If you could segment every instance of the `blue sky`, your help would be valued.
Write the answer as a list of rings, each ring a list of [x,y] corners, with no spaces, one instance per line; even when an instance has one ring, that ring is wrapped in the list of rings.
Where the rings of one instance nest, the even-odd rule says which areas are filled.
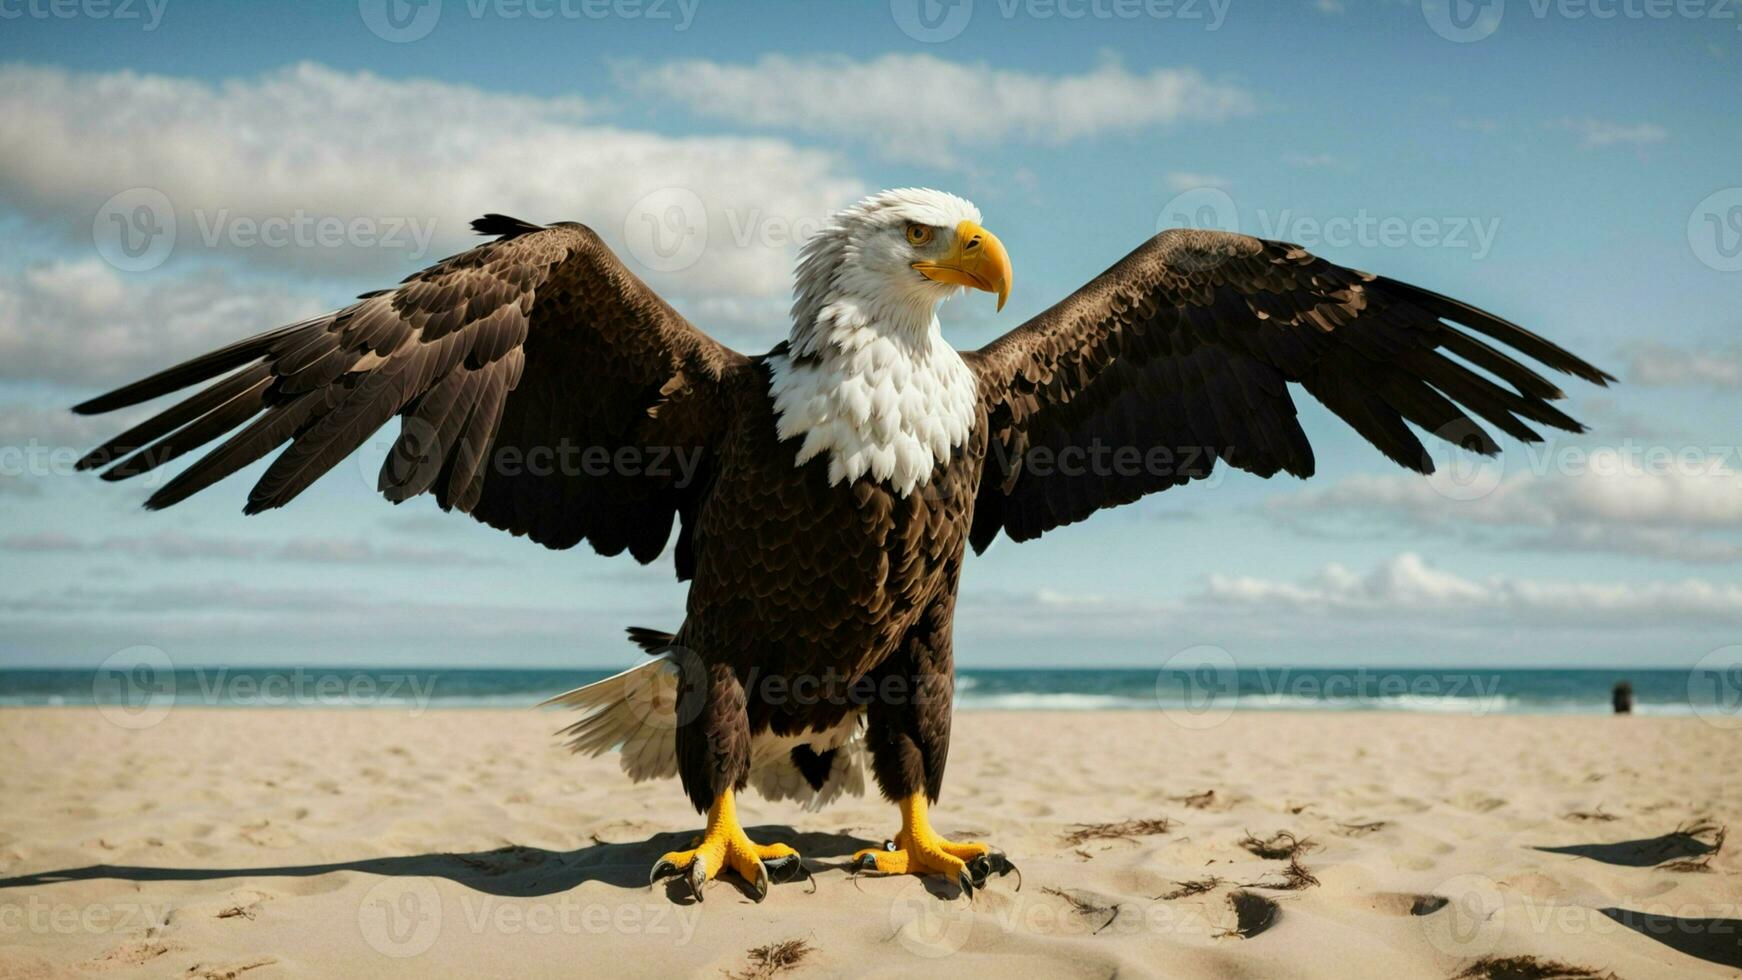
[[[683,597],[667,566],[543,551],[417,502],[394,509],[372,496],[373,462],[342,466],[286,511],[243,520],[247,473],[168,513],[138,510],[149,488],[65,474],[65,458],[110,429],[63,413],[64,406],[186,354],[342,303],[464,245],[464,220],[486,210],[591,223],[694,322],[745,351],[761,351],[784,335],[793,238],[863,191],[923,183],[972,197],[1013,254],[1017,286],[1003,314],[970,297],[945,306],[946,335],[974,347],[1056,301],[1181,214],[1299,242],[1328,258],[1456,295],[1545,333],[1623,378],[1607,392],[1568,380],[1571,410],[1594,430],[1532,450],[1516,444],[1465,485],[1404,475],[1297,392],[1320,466],[1309,483],[1227,473],[1019,546],[1003,541],[966,571],[956,645],[963,665],[1151,665],[1199,643],[1227,648],[1240,663],[1683,666],[1742,638],[1742,339],[1742,115],[1742,8],[1713,2],[1702,16],[1650,16],[1648,3],[1491,2],[1471,19],[1434,3],[1066,0],[837,4],[448,0],[388,11],[384,4],[0,3],[0,281],[0,665],[90,664],[137,644],[162,648],[178,663],[613,665],[631,661],[623,625],[676,626]],[[707,228],[679,269],[636,247],[637,218],[676,187],[699,201]],[[146,269],[115,252],[103,220],[130,212],[150,191],[176,218],[174,247]],[[348,223],[330,243],[295,231],[325,217]],[[291,228],[289,244],[273,247],[250,229]]]

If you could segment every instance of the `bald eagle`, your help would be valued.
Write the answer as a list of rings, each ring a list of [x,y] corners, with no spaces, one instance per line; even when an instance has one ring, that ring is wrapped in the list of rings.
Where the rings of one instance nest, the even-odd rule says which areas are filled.
[[[248,495],[249,514],[285,505],[397,415],[401,426],[379,473],[379,491],[396,504],[431,490],[440,506],[559,550],[587,541],[597,552],[655,562],[678,527],[671,560],[688,589],[686,617],[674,632],[630,630],[654,658],[628,672],[553,699],[586,712],[567,732],[576,751],[617,751],[633,779],[677,776],[707,825],[695,847],[661,856],[652,877],[681,875],[695,891],[728,869],[764,897],[772,876],[803,867],[790,845],[750,841],[735,815],[735,795],[752,785],[769,797],[819,804],[865,787],[865,768],[901,814],[891,844],[855,854],[855,865],[875,872],[947,875],[968,894],[1011,864],[988,844],[943,839],[927,818],[941,791],[951,731],[952,629],[961,563],[1002,534],[1018,542],[1209,474],[1219,461],[1258,475],[1311,476],[1315,462],[1289,390],[1298,384],[1400,466],[1427,474],[1434,465],[1410,425],[1484,454],[1499,447],[1472,415],[1520,440],[1540,440],[1532,424],[1578,432],[1583,427],[1550,404],[1564,393],[1502,347],[1599,385],[1614,379],[1558,346],[1499,317],[1421,288],[1331,264],[1294,245],[1210,230],[1164,230],[1063,301],[977,351],[956,351],[940,333],[938,305],[964,287],[1008,298],[1012,263],[972,203],[935,190],[881,192],[841,211],[800,250],[790,336],[760,356],[744,356],[707,337],[646,286],[587,227],[566,221],[545,227],[494,214],[473,223],[487,241],[333,313],[252,336],[76,406],[79,413],[105,413],[200,384],[204,388],[90,452],[79,464],[112,481],[136,476],[225,438],[148,498],[147,508],[167,508],[282,447]]]

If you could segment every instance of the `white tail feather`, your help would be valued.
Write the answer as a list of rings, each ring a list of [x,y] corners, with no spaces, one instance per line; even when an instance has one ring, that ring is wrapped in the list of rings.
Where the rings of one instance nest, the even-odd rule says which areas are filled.
[[[675,738],[677,722],[676,707],[680,669],[672,654],[664,654],[631,669],[547,700],[544,705],[558,704],[586,712],[585,717],[557,733],[569,737],[568,746],[573,752],[596,756],[620,749],[622,770],[635,782],[677,776]]]
[[[560,730],[572,752],[595,756],[619,749],[622,770],[635,782],[676,776],[677,695],[682,670],[671,652],[603,680],[552,697],[540,705],[559,705],[585,712],[584,718]],[[853,714],[829,730],[783,737],[764,732],[753,738],[750,785],[769,800],[794,800],[815,811],[846,792],[859,797],[865,792],[862,714]],[[822,789],[814,791],[790,758],[793,748],[806,744],[819,753],[837,748],[832,770]]]

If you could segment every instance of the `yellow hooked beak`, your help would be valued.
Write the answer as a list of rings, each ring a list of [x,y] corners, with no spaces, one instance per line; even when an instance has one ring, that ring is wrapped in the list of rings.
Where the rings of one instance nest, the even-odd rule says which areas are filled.
[[[965,286],[994,293],[999,297],[997,307],[1000,311],[1007,300],[1012,279],[1012,267],[1006,251],[997,237],[972,221],[963,221],[957,226],[954,246],[950,253],[938,260],[912,263],[913,268],[932,281]]]

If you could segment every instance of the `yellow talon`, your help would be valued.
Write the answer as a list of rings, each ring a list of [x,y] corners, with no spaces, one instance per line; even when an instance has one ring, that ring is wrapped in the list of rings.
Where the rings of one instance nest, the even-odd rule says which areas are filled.
[[[749,839],[738,822],[733,791],[727,788],[709,807],[706,832],[690,850],[669,852],[656,861],[649,883],[683,872],[697,900],[702,900],[703,885],[719,876],[724,869],[730,868],[755,889],[757,902],[766,897],[771,879],[770,870],[783,871],[797,866],[800,860],[797,851],[785,844],[759,845]]]
[[[892,850],[864,849],[854,853],[853,862],[858,868],[891,874],[940,874],[957,881],[965,894],[971,895],[976,886],[983,885],[987,874],[994,870],[1002,875],[1013,868],[988,845],[980,842],[953,842],[938,835],[930,825],[924,793],[917,793],[901,801],[902,829],[897,833]]]

